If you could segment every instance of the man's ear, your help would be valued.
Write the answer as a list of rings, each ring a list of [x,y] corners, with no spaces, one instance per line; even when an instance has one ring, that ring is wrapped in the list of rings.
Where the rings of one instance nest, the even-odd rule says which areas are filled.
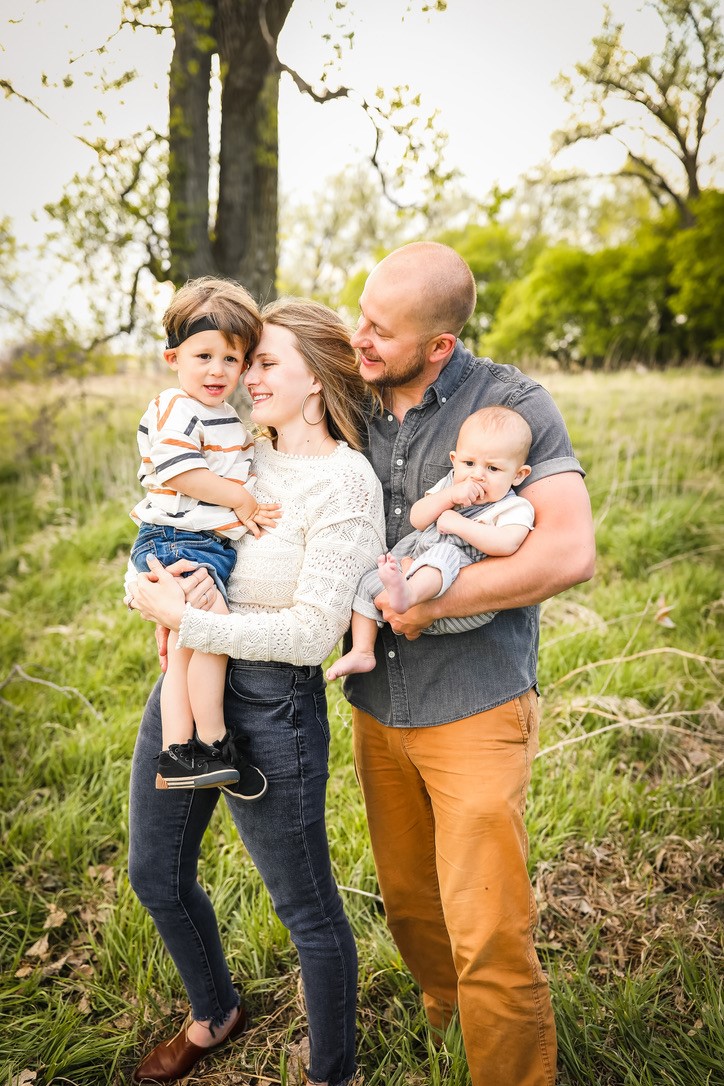
[[[519,468],[512,482],[513,487],[519,485],[523,480],[529,476],[531,472],[531,467],[526,464]]]
[[[172,370],[178,370],[177,352],[176,349],[168,349],[163,352],[164,359],[168,363]]]
[[[432,362],[439,363],[451,354],[455,347],[456,343],[456,337],[450,333],[442,333],[431,340],[428,349],[428,360]]]

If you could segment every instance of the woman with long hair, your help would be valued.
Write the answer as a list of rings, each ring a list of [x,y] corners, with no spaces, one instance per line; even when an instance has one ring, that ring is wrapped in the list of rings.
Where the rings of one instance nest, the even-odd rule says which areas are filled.
[[[228,732],[242,735],[247,759],[262,768],[269,781],[267,794],[253,804],[234,797],[234,785],[222,789],[237,828],[298,951],[307,1010],[310,1050],[307,1082],[338,1086],[351,1082],[355,1069],[356,949],[331,870],[325,823],[329,730],[321,665],[347,628],[357,582],[385,548],[381,486],[360,451],[369,403],[346,328],[334,312],[314,302],[284,298],[264,310],[262,338],[249,357],[244,380],[252,401],[252,419],[259,433],[254,462],[257,501],[280,504],[282,513],[275,527],[256,538],[249,533],[237,542],[237,563],[227,585],[230,615],[210,612],[214,584],[202,568],[182,579],[155,563],[148,575],[140,575],[131,605],[146,618],[178,633],[178,646],[229,656],[224,709]],[[200,1058],[242,1032],[247,1016],[227,966],[211,901],[196,879],[202,837],[222,792],[218,789],[159,791],[153,785],[160,732],[159,681],[150,697],[139,732],[131,783],[131,839],[129,869],[132,886],[152,917],[180,973],[191,1004],[191,1019],[176,1036],[158,1045],[134,1070],[133,1082],[173,1082],[185,1076]]]

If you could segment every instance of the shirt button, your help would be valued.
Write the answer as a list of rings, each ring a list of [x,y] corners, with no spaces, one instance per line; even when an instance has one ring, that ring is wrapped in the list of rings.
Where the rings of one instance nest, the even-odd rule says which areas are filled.
[[[394,512],[396,515],[400,515],[402,511],[403,510],[399,507],[394,508]]]
[[[392,414],[388,414],[387,418],[389,422],[393,421],[393,416]]]
[[[397,459],[396,463],[398,466],[402,466],[404,462],[405,461],[401,458],[399,459]]]
[[[392,659],[395,658],[396,654],[394,650],[390,650],[388,653],[388,657]]]
[[[446,397],[442,397],[441,400],[442,403],[446,403]]]

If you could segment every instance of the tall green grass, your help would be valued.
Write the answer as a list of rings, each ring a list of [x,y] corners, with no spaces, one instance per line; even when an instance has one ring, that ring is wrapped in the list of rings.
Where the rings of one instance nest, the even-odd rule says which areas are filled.
[[[722,381],[712,372],[554,376],[545,381],[561,407],[588,475],[600,549],[597,578],[543,606],[540,668],[544,719],[529,808],[531,871],[540,908],[540,949],[550,979],[560,1038],[560,1081],[566,1086],[696,1086],[721,1080],[722,1024],[720,893],[722,881],[721,802],[717,771],[722,759],[721,667]],[[177,975],[126,879],[126,790],[135,730],[156,666],[150,630],[121,606],[119,584],[134,529],[126,513],[136,498],[134,426],[155,386],[136,377],[100,381],[79,395],[77,387],[6,390],[0,412],[6,440],[0,449],[0,706],[3,722],[0,906],[0,1086],[23,1081],[94,1086],[125,1083],[138,1056],[184,1014],[184,995]],[[337,688],[329,691],[333,734],[328,820],[333,860],[360,948],[359,1060],[367,1086],[463,1086],[468,1080],[459,1032],[453,1024],[439,1049],[429,1040],[417,991],[387,933],[380,907],[361,802],[351,766],[349,712]],[[220,809],[203,859],[202,878],[213,894],[229,954],[255,1022],[243,1045],[205,1065],[204,1083],[287,1083],[288,1050],[304,1033],[296,956],[225,811]]]

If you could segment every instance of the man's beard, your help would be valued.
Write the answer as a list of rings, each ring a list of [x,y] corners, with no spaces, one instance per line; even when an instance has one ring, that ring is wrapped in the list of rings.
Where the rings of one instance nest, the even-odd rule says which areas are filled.
[[[407,362],[403,364],[398,372],[391,374],[386,371],[381,378],[367,382],[382,392],[405,385],[415,380],[423,374],[427,364],[427,356],[425,347],[421,345],[414,356]]]

